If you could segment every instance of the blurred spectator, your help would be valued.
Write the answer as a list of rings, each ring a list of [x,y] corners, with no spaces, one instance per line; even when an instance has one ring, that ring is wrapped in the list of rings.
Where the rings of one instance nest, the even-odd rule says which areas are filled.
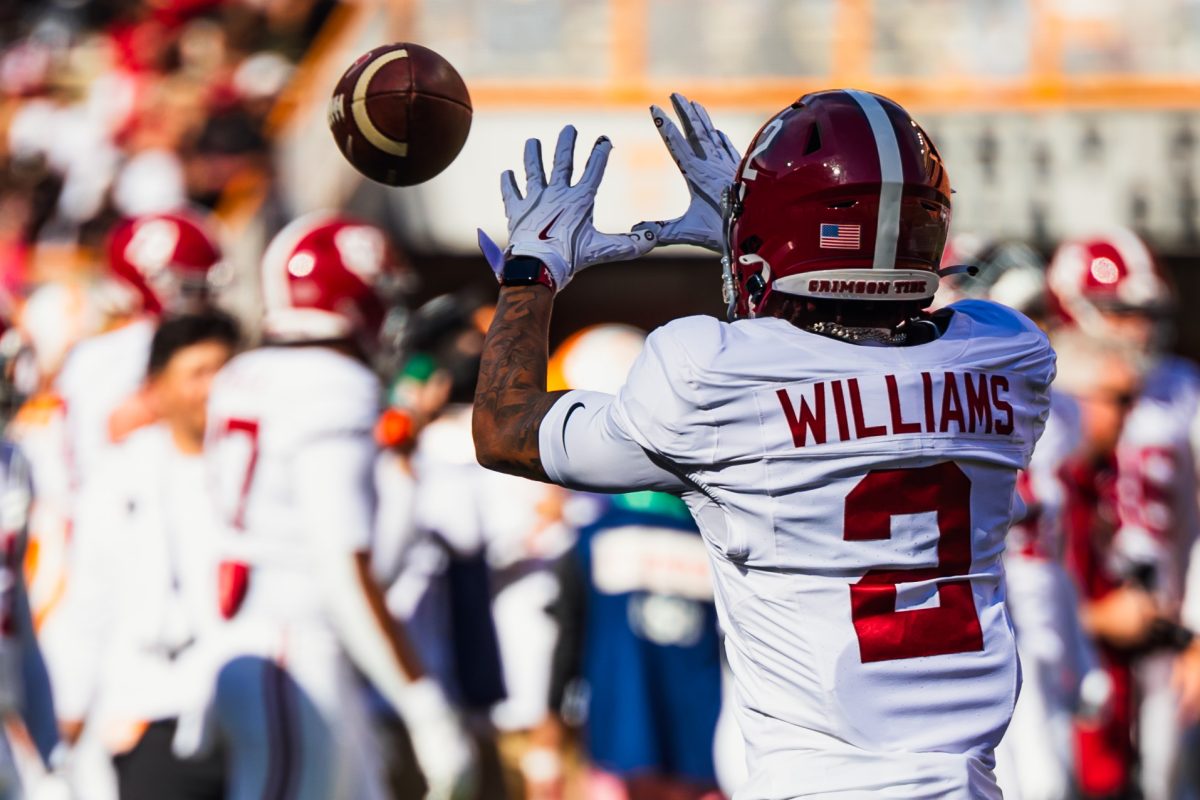
[[[601,516],[581,529],[576,548],[560,561],[561,596],[554,606],[562,634],[556,649],[552,707],[584,716],[584,750],[591,768],[588,796],[642,800],[662,799],[683,800],[719,796],[713,759],[716,725],[721,706],[721,654],[707,558],[695,524],[682,501],[668,494],[642,492],[605,499]],[[539,748],[526,755],[532,798],[562,797],[561,723],[551,716],[539,731]],[[573,681],[576,700],[582,699],[583,709],[571,709],[567,690]]]

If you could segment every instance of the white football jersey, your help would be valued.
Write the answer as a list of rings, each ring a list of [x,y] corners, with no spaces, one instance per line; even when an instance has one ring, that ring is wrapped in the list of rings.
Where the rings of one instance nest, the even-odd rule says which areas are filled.
[[[68,442],[71,448],[71,464],[78,485],[113,445],[110,435],[109,422],[114,411],[141,387],[146,377],[151,344],[156,328],[154,320],[143,318],[106,333],[85,339],[71,350],[56,381],[56,388],[66,405]]]
[[[1157,363],[1144,380],[1142,390],[1126,421],[1117,449],[1120,527],[1115,540],[1116,551],[1131,562],[1155,567],[1155,590],[1170,607],[1180,602],[1188,556],[1200,525],[1200,508],[1197,504],[1196,460],[1191,441],[1191,428],[1200,406],[1200,370],[1181,358],[1167,357]]]
[[[311,536],[339,537],[346,552],[366,551],[370,547],[376,504],[373,474],[377,450],[372,433],[379,409],[380,387],[375,374],[359,361],[322,347],[265,347],[236,356],[216,377],[210,395],[206,455],[208,479],[227,532],[221,545],[225,559],[249,564],[249,585],[240,612],[280,622],[321,619],[321,598],[313,589]],[[345,479],[334,482],[326,480],[333,473]]]
[[[725,324],[704,316],[678,320],[654,332],[617,397],[570,391],[548,413],[539,432],[542,464],[552,479],[565,485],[612,490],[654,486],[681,489],[711,551],[716,596],[747,743],[749,778],[737,797],[770,800],[803,797],[997,797],[992,753],[1010,718],[1020,682],[1012,630],[1004,602],[1001,555],[1014,514],[1016,471],[1026,466],[1046,419],[1055,357],[1044,335],[1024,317],[996,303],[959,302],[943,336],[927,345],[891,348],[858,346],[807,333],[780,319],[766,318]]]

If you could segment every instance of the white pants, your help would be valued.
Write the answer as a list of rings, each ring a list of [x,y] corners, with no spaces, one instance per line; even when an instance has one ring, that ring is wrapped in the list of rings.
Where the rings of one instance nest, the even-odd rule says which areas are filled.
[[[259,800],[264,797],[287,797],[291,800],[385,800],[387,792],[378,745],[366,712],[363,688],[332,634],[324,630],[292,631],[277,640],[285,643],[275,655],[251,651],[229,656],[217,674],[212,709],[216,731],[226,748],[229,772],[229,800]]]

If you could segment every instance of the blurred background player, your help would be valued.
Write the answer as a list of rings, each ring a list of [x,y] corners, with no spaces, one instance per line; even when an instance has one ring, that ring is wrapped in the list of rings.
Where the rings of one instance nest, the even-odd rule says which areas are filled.
[[[15,800],[33,796],[66,800],[66,788],[57,772],[64,752],[58,747],[59,739],[49,679],[37,642],[23,572],[26,531],[32,491],[28,466],[13,444],[0,441],[0,535],[3,539],[0,561],[0,799]]]
[[[214,270],[221,258],[219,246],[206,221],[189,211],[146,215],[118,224],[108,240],[108,264],[113,280],[123,291],[122,311],[111,318],[108,331],[89,338],[72,349],[57,379],[57,389],[66,407],[71,467],[78,485],[83,485],[106,449],[152,418],[140,394],[150,342],[159,317],[167,310],[179,312],[201,308],[209,302],[216,275]]]
[[[1133,348],[1147,364],[1138,395],[1126,421],[1116,451],[1119,525],[1110,552],[1117,573],[1144,586],[1154,596],[1160,617],[1171,624],[1179,623],[1188,567],[1200,527],[1200,485],[1197,481],[1197,458],[1192,446],[1191,429],[1200,407],[1200,373],[1193,364],[1168,353],[1175,302],[1174,291],[1147,245],[1132,231],[1119,229],[1102,236],[1065,242],[1057,250],[1046,275],[1053,311],[1061,325],[1078,329],[1082,334],[1116,346]],[[1175,796],[1183,733],[1200,715],[1200,684],[1194,674],[1200,669],[1200,643],[1190,648],[1182,641],[1183,656],[1167,651],[1141,659],[1137,667],[1139,723],[1138,748],[1143,768],[1142,789],[1151,800]],[[1189,697],[1178,694],[1181,688],[1190,688]]]
[[[576,544],[558,562],[560,597],[553,603],[559,631],[549,716],[539,730],[538,748],[527,755],[532,767],[540,759],[541,780],[530,782],[532,798],[561,798],[568,776],[562,760],[565,724],[583,719],[583,752],[589,766],[586,796],[613,798],[694,798],[719,796],[714,762],[715,734],[721,703],[721,656],[709,565],[698,529],[681,499],[665,493],[641,492],[614,496],[589,496],[599,514],[580,529]],[[645,334],[627,325],[597,325],[578,332],[561,345],[550,358],[548,387],[553,390],[616,392],[642,349]]]
[[[221,665],[206,722],[182,748],[201,752],[217,735],[229,751],[230,794],[237,799],[279,793],[302,799],[385,797],[384,767],[357,681],[356,667],[404,719],[420,766],[434,798],[464,797],[472,776],[472,753],[454,709],[387,614],[383,593],[371,575],[369,556],[377,507],[374,479],[377,450],[373,437],[382,390],[369,365],[388,306],[386,286],[396,267],[385,234],[377,228],[328,214],[315,214],[297,219],[275,237],[262,262],[265,346],[238,356],[219,374],[212,391],[206,459],[225,533],[219,601],[227,623],[217,634]]]
[[[474,317],[480,310],[478,300],[466,295],[445,295],[433,299],[415,311],[407,321],[402,342],[402,364],[388,391],[388,405],[376,429],[382,449],[376,468],[379,510],[372,550],[372,569],[385,589],[389,611],[402,626],[428,674],[463,712],[480,758],[480,797],[504,797],[495,730],[489,716],[492,707],[506,697],[505,681],[491,608],[493,583],[487,565],[485,528],[491,515],[482,502],[478,484],[489,475],[477,465],[462,415],[473,392],[482,334]]]
[[[483,469],[478,463],[469,431],[484,330],[492,310],[469,293],[459,293],[433,299],[412,314],[403,343],[408,361],[392,390],[395,403],[410,410],[423,405],[429,392],[445,391],[446,405],[421,432],[413,457],[416,487],[414,538],[403,546],[402,566],[388,592],[389,608],[412,632],[414,644],[453,698],[470,710],[483,755],[496,748],[504,786],[493,786],[493,776],[485,771],[485,796],[499,789],[512,797],[526,796],[533,732],[547,713],[551,657],[558,630],[544,609],[558,596],[551,565],[569,547],[573,533],[563,518],[563,490]],[[399,547],[388,539],[398,528],[381,532],[376,554],[383,558]]]
[[[96,728],[114,760],[120,800],[144,798],[223,798],[225,782],[221,756],[215,752],[203,761],[182,761],[171,752],[178,720],[204,677],[199,657],[217,621],[217,516],[208,492],[202,455],[209,387],[218,370],[232,357],[240,341],[236,322],[217,311],[166,317],[154,332],[146,372],[146,398],[157,422],[143,427],[106,451],[95,475],[87,483],[76,507],[71,579],[61,612],[76,648],[85,648],[92,658],[75,660],[58,675],[59,712],[67,730],[79,731],[85,723]]]
[[[1119,522],[1117,507],[1117,446],[1125,422],[1138,394],[1142,372],[1139,354],[1131,347],[1088,337],[1078,331],[1062,331],[1053,338],[1063,366],[1054,386],[1078,402],[1080,443],[1061,468],[1066,495],[1063,512],[1067,565],[1077,582],[1082,600],[1081,616],[1084,628],[1098,643],[1103,668],[1109,677],[1111,693],[1107,706],[1097,719],[1081,722],[1076,731],[1078,790],[1085,798],[1130,797],[1136,786],[1136,755],[1134,737],[1137,705],[1132,668],[1137,652],[1149,642],[1159,608],[1145,586],[1124,580],[1112,559]]]

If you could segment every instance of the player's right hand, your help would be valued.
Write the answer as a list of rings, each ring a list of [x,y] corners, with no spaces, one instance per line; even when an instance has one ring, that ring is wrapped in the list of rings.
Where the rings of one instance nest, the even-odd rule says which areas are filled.
[[[741,157],[727,135],[715,127],[703,106],[676,93],[670,96],[681,127],[677,126],[658,105],[651,105],[651,116],[669,152],[687,183],[690,196],[689,206],[683,215],[669,221],[657,223],[663,227],[658,232],[657,244],[693,244],[721,253],[724,236],[724,222],[722,210],[723,194],[733,182]]]
[[[481,245],[497,274],[503,265],[502,257],[531,256],[545,264],[557,289],[561,290],[578,271],[596,264],[635,259],[653,249],[657,223],[641,224],[635,232],[619,234],[601,233],[593,225],[593,210],[596,196],[613,145],[607,137],[600,137],[594,145],[578,182],[572,184],[576,129],[568,124],[561,132],[556,145],[549,180],[545,174],[540,140],[531,139],[526,142],[524,157],[526,178],[524,194],[519,190],[514,172],[506,170],[501,177],[501,189],[509,231],[509,246],[502,254],[481,239]]]

